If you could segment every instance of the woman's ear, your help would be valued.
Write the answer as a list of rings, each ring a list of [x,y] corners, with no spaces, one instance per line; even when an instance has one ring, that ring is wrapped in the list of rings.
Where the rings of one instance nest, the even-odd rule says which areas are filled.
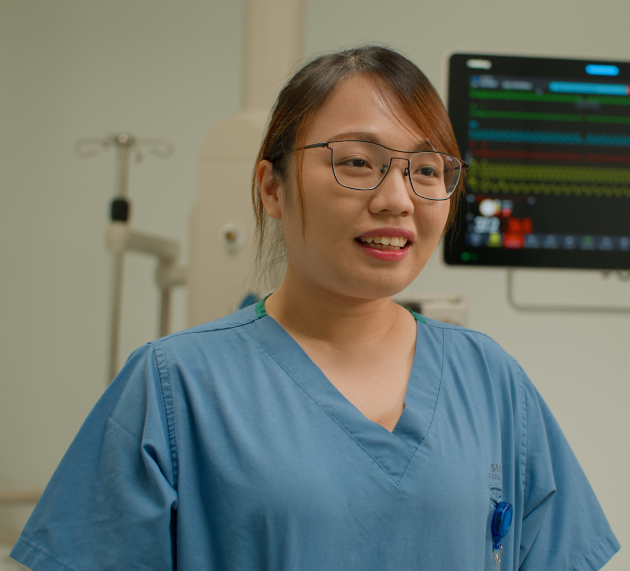
[[[267,160],[263,160],[258,165],[256,173],[256,180],[259,190],[262,202],[265,209],[270,218],[281,219],[282,215],[281,187],[273,175],[273,164]]]

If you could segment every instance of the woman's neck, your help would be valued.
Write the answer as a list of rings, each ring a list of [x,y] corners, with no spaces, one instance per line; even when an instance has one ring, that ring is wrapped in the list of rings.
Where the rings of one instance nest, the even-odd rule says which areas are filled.
[[[415,321],[409,312],[393,302],[390,297],[372,300],[368,299],[345,298],[303,283],[288,270],[282,285],[265,301],[266,312],[278,322],[294,338],[309,339],[315,342],[325,343],[343,350],[343,347],[364,348],[380,343],[394,332],[403,329],[415,328]]]

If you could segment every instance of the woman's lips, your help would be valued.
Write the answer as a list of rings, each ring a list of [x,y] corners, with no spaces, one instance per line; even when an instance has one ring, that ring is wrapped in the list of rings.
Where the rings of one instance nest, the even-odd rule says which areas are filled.
[[[407,242],[404,246],[395,248],[397,249],[379,249],[375,247],[373,243],[369,244],[363,243],[358,237],[355,242],[364,252],[374,258],[385,261],[399,261],[405,258],[409,251],[412,242]]]

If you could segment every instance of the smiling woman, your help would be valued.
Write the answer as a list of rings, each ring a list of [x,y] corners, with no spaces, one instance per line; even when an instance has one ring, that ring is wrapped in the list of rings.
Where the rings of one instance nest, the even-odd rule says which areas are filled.
[[[422,137],[411,137],[414,151],[443,151],[448,154],[441,156],[458,155],[457,146],[448,116],[436,91],[424,74],[412,63],[394,51],[378,47],[365,47],[316,58],[298,72],[280,93],[259,153],[257,164],[264,160],[272,162],[274,177],[279,181],[285,181],[292,160],[295,173],[295,192],[284,196],[288,204],[294,193],[304,221],[302,164],[305,148],[326,146],[330,149],[320,156],[332,161],[333,174],[343,186],[354,186],[348,172],[348,164],[340,168],[335,168],[335,156],[340,167],[349,146],[336,141],[348,139],[378,143],[378,133],[364,131],[370,122],[357,121],[359,128],[334,133],[334,137],[307,146],[307,132],[313,139],[312,122],[335,93],[338,100],[343,97],[336,88],[344,80],[351,78],[367,85],[371,100],[364,100],[363,112],[370,114],[372,102],[404,130],[413,127]],[[268,220],[254,173],[253,198],[257,227],[259,271],[268,271],[285,254],[281,231],[276,224],[268,240]],[[449,213],[447,227],[454,218],[459,200],[458,179],[450,187]],[[373,146],[371,156],[381,158],[385,154],[388,169],[392,167],[390,149],[375,150]],[[383,164],[369,164],[377,177],[376,184],[385,176],[378,176]],[[406,121],[395,118],[399,110],[405,115]],[[457,174],[463,170],[458,163]],[[408,159],[411,153],[403,153]]]
[[[465,163],[459,158],[446,112],[426,77],[403,56],[385,48],[368,46],[317,58],[297,73],[279,95],[255,169],[253,189],[261,252],[268,251],[268,225],[275,223],[288,260],[282,285],[262,302],[218,320],[160,339],[134,352],[89,416],[52,479],[11,555],[36,571],[111,569],[310,571],[488,570],[502,561],[503,570],[598,570],[620,548],[578,463],[546,405],[517,362],[491,340],[477,332],[426,319],[392,302],[392,296],[410,284],[423,269],[454,213]]]

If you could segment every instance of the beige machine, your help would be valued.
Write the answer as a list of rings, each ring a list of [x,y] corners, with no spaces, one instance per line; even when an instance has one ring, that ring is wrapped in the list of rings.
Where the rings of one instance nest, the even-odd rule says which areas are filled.
[[[243,109],[220,123],[210,130],[202,146],[199,168],[199,192],[191,214],[187,277],[188,295],[187,323],[192,326],[226,315],[236,309],[250,289],[252,278],[254,221],[251,204],[251,179],[264,128],[271,108],[278,92],[303,56],[304,16],[303,0],[247,0],[246,10],[243,82]]]

